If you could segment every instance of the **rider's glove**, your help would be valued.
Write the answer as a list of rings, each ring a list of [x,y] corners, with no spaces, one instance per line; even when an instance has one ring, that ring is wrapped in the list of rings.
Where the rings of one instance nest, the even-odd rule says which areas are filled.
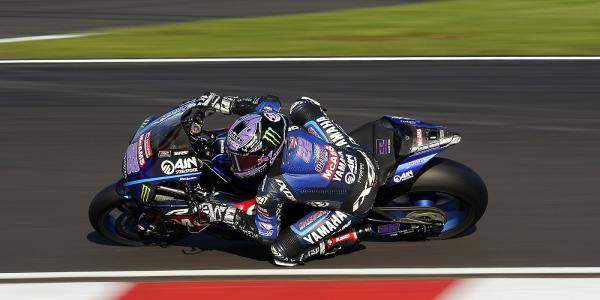
[[[223,97],[211,92],[207,92],[199,98],[195,100],[198,106],[203,107],[208,110],[213,110],[220,113],[227,114],[231,114],[231,109],[232,103],[236,99],[229,97]]]
[[[233,224],[237,210],[235,207],[224,204],[213,202],[206,201],[198,205],[198,209],[199,215],[200,213],[200,218],[211,223],[222,222],[228,224]]]

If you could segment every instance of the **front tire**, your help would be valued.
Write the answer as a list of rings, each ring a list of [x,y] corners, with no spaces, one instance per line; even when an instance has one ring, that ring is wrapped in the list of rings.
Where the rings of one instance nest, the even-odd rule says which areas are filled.
[[[138,222],[143,209],[135,201],[123,198],[116,190],[116,184],[112,184],[104,189],[95,196],[90,205],[89,210],[89,219],[92,226],[101,236],[117,244],[125,246],[142,246],[155,243],[169,243],[185,238],[188,234],[184,227],[178,227],[178,231],[171,234],[171,235],[159,238],[143,237],[138,232]]]

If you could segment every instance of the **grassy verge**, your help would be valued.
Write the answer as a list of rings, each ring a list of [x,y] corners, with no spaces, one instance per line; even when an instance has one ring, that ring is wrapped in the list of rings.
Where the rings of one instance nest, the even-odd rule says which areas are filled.
[[[0,44],[0,59],[35,58],[201,57],[303,56],[446,55],[600,55],[600,0],[449,0],[443,1],[375,8],[346,10],[324,13],[241,19],[229,19],[107,30],[98,35],[73,39]]]

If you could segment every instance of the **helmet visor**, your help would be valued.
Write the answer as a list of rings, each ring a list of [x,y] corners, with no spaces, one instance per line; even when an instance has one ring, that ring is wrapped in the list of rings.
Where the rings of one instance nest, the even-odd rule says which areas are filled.
[[[234,171],[241,172],[251,170],[257,167],[261,163],[268,159],[265,155],[247,154],[241,154],[230,152],[230,155],[232,164],[232,168]]]

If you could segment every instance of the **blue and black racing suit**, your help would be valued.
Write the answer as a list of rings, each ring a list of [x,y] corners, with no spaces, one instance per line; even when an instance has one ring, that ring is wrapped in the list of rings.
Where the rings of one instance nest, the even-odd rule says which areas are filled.
[[[234,218],[226,218],[223,222],[266,245],[269,246],[275,259],[284,262],[302,262],[314,256],[332,251],[331,244],[350,239],[358,241],[354,228],[361,224],[366,213],[372,208],[379,184],[379,171],[375,159],[361,147],[336,123],[328,117],[318,103],[307,97],[294,103],[290,111],[290,118],[293,125],[288,128],[287,134],[283,150],[266,175],[259,188],[256,196],[257,204],[255,217],[248,215],[240,211],[236,212]],[[317,208],[288,228],[281,228],[281,214],[283,206],[290,202],[312,206]],[[253,105],[259,109],[266,106],[258,97]],[[280,101],[276,98],[270,97],[269,101]],[[233,113],[239,114],[243,111],[232,110]],[[328,239],[339,233],[343,233],[332,239]],[[245,108],[243,112],[249,113],[250,109]],[[248,107],[247,100],[243,106]]]

